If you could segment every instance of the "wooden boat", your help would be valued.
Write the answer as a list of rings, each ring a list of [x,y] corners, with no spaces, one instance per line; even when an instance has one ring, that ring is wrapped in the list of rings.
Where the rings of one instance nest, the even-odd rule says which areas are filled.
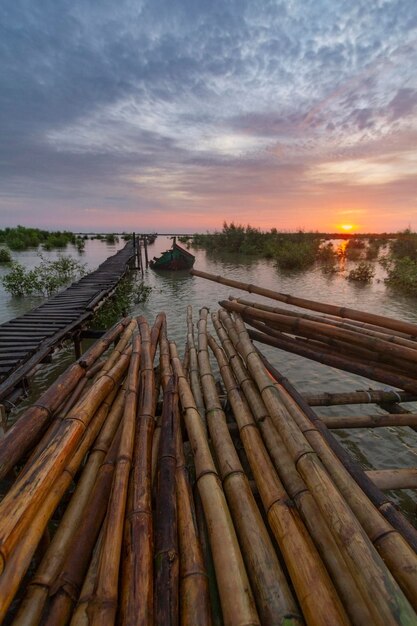
[[[184,270],[192,268],[195,260],[195,256],[177,244],[174,236],[171,249],[164,251],[160,257],[152,259],[149,264],[150,267],[155,270],[164,270],[173,271]]]

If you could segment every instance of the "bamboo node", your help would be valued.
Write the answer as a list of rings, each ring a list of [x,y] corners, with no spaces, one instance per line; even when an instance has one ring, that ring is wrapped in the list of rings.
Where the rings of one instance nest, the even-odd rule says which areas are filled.
[[[215,470],[207,469],[209,470],[204,470],[196,476],[196,483],[202,478],[206,475],[210,475],[210,474],[214,476],[220,485],[221,485],[221,482],[217,472]]]

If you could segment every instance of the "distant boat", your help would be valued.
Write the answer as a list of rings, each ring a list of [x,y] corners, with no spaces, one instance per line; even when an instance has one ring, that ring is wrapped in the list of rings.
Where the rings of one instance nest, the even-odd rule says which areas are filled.
[[[149,264],[150,267],[155,270],[163,270],[174,271],[191,269],[195,260],[195,256],[190,253],[176,243],[176,238],[174,237],[171,249],[167,250],[158,258],[154,257]]]

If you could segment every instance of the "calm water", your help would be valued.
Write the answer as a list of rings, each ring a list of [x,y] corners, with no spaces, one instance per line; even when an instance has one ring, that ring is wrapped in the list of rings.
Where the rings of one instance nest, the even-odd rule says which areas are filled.
[[[319,267],[302,273],[279,271],[272,261],[238,257],[228,254],[221,255],[199,250],[191,250],[197,256],[194,268],[299,296],[370,311],[417,323],[417,300],[395,295],[384,286],[382,269],[376,264],[377,274],[371,285],[359,285],[345,279],[346,271],[355,265],[347,264],[344,274],[325,275]],[[177,342],[180,353],[183,352],[186,336],[186,311],[188,303],[193,306],[194,318],[197,322],[199,309],[205,305],[212,311],[218,310],[218,300],[227,299],[231,293],[237,296],[261,300],[261,298],[183,273],[156,273],[147,268],[144,273],[144,281],[153,288],[148,303],[138,306],[134,312],[144,314],[151,323],[157,312],[165,311],[168,322],[169,338]],[[407,428],[386,428],[337,431],[337,436],[366,469],[413,466],[417,464],[417,434]],[[382,389],[383,385],[265,346],[260,346],[268,358],[302,392],[345,391],[372,387]],[[93,269],[106,258],[122,246],[124,242],[111,246],[100,241],[87,241],[84,253],[80,255],[70,245],[67,251]],[[34,382],[33,395],[43,389],[73,358],[72,348],[68,347],[38,373]],[[39,299],[23,300],[11,298],[0,288],[0,322],[4,322],[39,303]],[[405,509],[410,519],[415,520],[416,494],[403,491],[390,494]],[[375,407],[361,406],[317,409],[318,413],[363,414],[382,412]],[[149,249],[149,257],[157,256],[172,244],[168,237],[159,237]],[[39,262],[35,250],[13,255],[30,267]]]

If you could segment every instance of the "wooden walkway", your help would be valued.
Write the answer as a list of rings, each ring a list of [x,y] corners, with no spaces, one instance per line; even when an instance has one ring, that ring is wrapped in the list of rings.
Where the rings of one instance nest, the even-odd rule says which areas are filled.
[[[130,240],[123,249],[103,262],[98,268],[53,297],[40,306],[19,317],[0,325],[0,401],[8,397],[18,385],[24,385],[26,377],[32,369],[47,357],[58,343],[65,339],[73,336],[79,331],[81,326],[91,318],[100,302],[107,298],[124,275],[134,258],[135,250]]]

